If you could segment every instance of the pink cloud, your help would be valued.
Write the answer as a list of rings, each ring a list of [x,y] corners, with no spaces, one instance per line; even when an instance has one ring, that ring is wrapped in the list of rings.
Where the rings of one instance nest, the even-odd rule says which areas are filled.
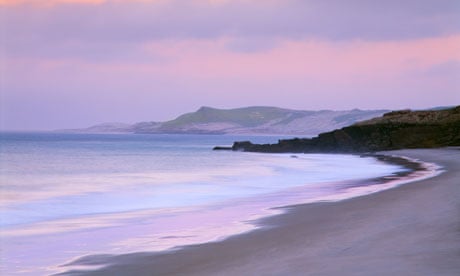
[[[271,81],[299,81],[332,90],[339,88],[362,87],[375,84],[398,86],[403,89],[404,83],[413,83],[413,80],[425,82],[429,79],[441,81],[439,76],[424,75],[425,80],[420,80],[420,72],[429,71],[429,68],[445,63],[460,62],[460,35],[407,41],[373,42],[360,41],[340,42],[314,41],[316,40],[280,41],[274,48],[253,52],[235,52],[228,48],[231,38],[226,38],[215,40],[166,40],[143,45],[139,54],[145,55],[145,60],[154,57],[151,62],[139,62],[139,60],[121,60],[117,62],[91,61],[74,58],[48,59],[11,59],[7,62],[9,73],[20,72],[22,77],[30,77],[34,79],[47,78],[67,72],[69,80],[82,74],[88,78],[94,77],[94,82],[99,81],[99,86],[105,86],[104,82],[113,82],[112,75],[134,78],[148,83],[149,77],[181,80],[192,79],[203,82],[219,80],[231,80],[248,81],[252,83]],[[446,89],[453,85],[451,81],[443,85]],[[457,86],[449,90],[457,90]]]
[[[354,78],[371,78],[394,77],[414,70],[418,70],[442,63],[454,60],[460,60],[460,36],[451,36],[434,38],[405,41],[375,42],[362,41],[340,42],[331,42],[310,40],[304,41],[285,41],[278,44],[275,48],[257,52],[233,52],[225,46],[232,40],[228,38],[216,40],[195,40],[165,41],[154,43],[144,47],[152,54],[163,56],[165,62],[158,64],[147,64],[144,69],[160,74],[164,74],[176,76],[193,76],[201,78],[214,77],[273,78],[299,78],[306,77],[321,80],[336,80]]]
[[[215,40],[165,40],[144,45],[138,54],[145,56],[145,60],[154,57],[151,62],[139,62],[139,60],[122,60],[117,62],[91,61],[74,58],[48,59],[9,59],[7,64],[9,68],[20,68],[32,72],[25,67],[40,68],[36,71],[50,72],[50,76],[61,68],[68,66],[94,72],[101,76],[115,72],[128,75],[154,75],[158,77],[209,79],[248,79],[258,81],[269,79],[289,80],[304,79],[328,83],[355,83],[363,80],[369,82],[399,79],[411,74],[426,70],[433,66],[449,62],[460,62],[460,36],[451,36],[407,41],[374,42],[362,41],[340,42],[314,41],[316,40],[280,41],[274,48],[253,52],[234,52],[227,47],[232,39],[226,38]]]

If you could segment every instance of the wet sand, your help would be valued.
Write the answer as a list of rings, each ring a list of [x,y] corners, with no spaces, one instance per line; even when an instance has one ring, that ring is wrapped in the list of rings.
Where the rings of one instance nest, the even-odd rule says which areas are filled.
[[[400,155],[435,163],[443,167],[447,171],[436,177],[403,185],[396,188],[369,195],[332,203],[317,203],[286,207],[287,213],[267,218],[259,222],[265,227],[248,233],[231,237],[225,241],[186,247],[180,250],[158,254],[140,253],[116,256],[88,256],[77,261],[81,264],[99,264],[108,266],[96,271],[76,271],[65,273],[65,275],[460,275],[460,148],[444,149],[407,150],[384,152],[384,154]]]

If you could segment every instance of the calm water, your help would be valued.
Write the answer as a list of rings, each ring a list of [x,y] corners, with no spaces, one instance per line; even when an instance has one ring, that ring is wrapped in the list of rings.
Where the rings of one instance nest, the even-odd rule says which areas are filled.
[[[211,150],[214,145],[231,145],[234,140],[249,140],[260,143],[275,143],[280,137],[262,136],[152,135],[115,135],[36,133],[1,133],[0,138],[1,215],[0,220],[2,272],[6,274],[44,275],[66,270],[57,266],[78,257],[97,253],[118,254],[129,252],[164,250],[177,246],[221,239],[232,234],[244,232],[255,228],[249,221],[274,213],[272,207],[325,199],[344,194],[349,183],[394,173],[404,168],[379,162],[374,159],[348,155],[302,154],[260,154]]]

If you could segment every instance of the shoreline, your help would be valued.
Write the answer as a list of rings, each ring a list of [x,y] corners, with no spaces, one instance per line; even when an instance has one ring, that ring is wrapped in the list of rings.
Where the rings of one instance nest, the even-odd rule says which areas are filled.
[[[453,210],[449,203],[456,205],[460,200],[459,188],[451,187],[459,173],[454,170],[460,167],[460,152],[457,148],[427,150],[403,150],[388,152],[383,152],[384,156],[398,155],[436,163],[446,168],[446,172],[436,177],[409,183],[375,193],[334,202],[309,203],[279,208],[287,211],[282,214],[261,219],[257,223],[263,227],[250,232],[230,237],[222,241],[189,246],[174,251],[155,253],[137,253],[115,256],[85,256],[72,265],[96,264],[109,266],[95,271],[70,271],[59,275],[113,275],[119,273],[126,275],[219,275],[267,274],[272,275],[286,274],[295,275],[308,273],[320,275],[338,275],[346,271],[354,275],[386,275],[392,273],[426,275],[432,275],[432,271],[422,268],[433,257],[438,256],[432,246],[426,245],[418,245],[414,243],[407,245],[407,241],[416,240],[424,233],[423,228],[414,229],[415,218],[424,218],[421,208],[414,207],[433,207],[445,204],[450,205],[450,218],[455,217],[458,225],[459,210]],[[455,275],[460,272],[459,257],[460,246],[455,247],[456,243],[450,240],[440,248],[451,253],[443,261],[447,270],[436,274]],[[426,194],[426,190],[446,188],[450,187],[450,191],[445,196],[452,196],[453,200],[440,202]],[[430,199],[422,202],[413,199],[414,196]],[[432,220],[440,220],[442,216],[438,216],[426,216]],[[451,177],[448,185],[442,185],[443,179]],[[460,241],[459,235],[455,231],[452,237]],[[426,206],[430,200],[437,204]],[[355,262],[364,262],[359,265]]]

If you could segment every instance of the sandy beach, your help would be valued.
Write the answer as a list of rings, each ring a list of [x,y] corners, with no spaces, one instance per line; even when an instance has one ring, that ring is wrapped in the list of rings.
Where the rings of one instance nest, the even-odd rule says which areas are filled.
[[[76,271],[65,273],[65,275],[460,275],[460,150],[457,148],[390,151],[383,154],[404,156],[438,164],[444,168],[445,172],[433,178],[407,184],[386,191],[333,203],[317,203],[286,207],[287,213],[267,218],[259,222],[264,227],[248,233],[231,237],[224,241],[193,246],[189,246],[179,250],[159,254],[143,253],[115,256],[90,256],[80,259],[80,263],[108,265],[97,271],[90,272]]]

